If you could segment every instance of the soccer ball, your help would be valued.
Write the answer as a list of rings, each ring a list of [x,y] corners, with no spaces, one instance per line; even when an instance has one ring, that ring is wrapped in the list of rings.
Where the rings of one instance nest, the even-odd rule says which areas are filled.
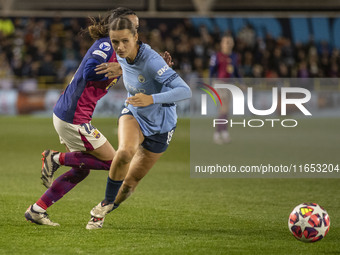
[[[329,230],[330,226],[330,219],[328,214],[322,207],[315,203],[311,203],[309,204],[305,203],[299,205],[294,208],[289,217],[288,223],[289,231],[293,234],[295,238],[303,242],[315,242],[320,240],[325,237]]]

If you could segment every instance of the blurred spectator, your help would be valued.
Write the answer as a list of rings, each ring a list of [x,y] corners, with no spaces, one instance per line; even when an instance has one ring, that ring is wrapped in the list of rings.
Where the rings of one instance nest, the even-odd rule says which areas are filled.
[[[252,69],[252,77],[255,78],[262,78],[263,76],[263,69],[262,65],[258,64],[255,64]]]
[[[234,45],[234,40],[231,35],[227,34],[222,37],[221,40],[219,50],[211,57],[210,62],[210,78],[226,79],[227,78],[240,78],[238,62],[238,58],[237,54],[233,52]],[[218,118],[228,120],[229,114],[229,103],[231,99],[231,94],[227,90],[217,89],[221,99],[221,107],[218,108]],[[230,135],[228,129],[228,125],[218,125],[215,129],[213,140],[216,144],[230,143]],[[214,79],[213,79],[213,83],[215,83]]]
[[[240,41],[242,41],[247,49],[251,49],[254,48],[256,41],[256,35],[254,30],[251,25],[248,24],[240,30],[237,36],[237,39]]]
[[[247,50],[244,55],[241,66],[240,71],[242,77],[252,77],[253,75],[252,70],[253,72],[253,53],[252,55],[251,51]]]
[[[3,52],[1,53],[0,54],[0,79],[6,78],[10,78],[13,75],[12,70],[7,59],[7,57],[5,53]]]
[[[307,64],[304,60],[298,63],[298,68],[297,77],[300,78],[308,78],[310,77],[309,72],[307,66]]]
[[[21,73],[23,77],[35,77],[37,74],[36,69],[35,71],[33,63],[33,59],[32,55],[28,54],[27,53],[24,57],[24,59],[22,65],[22,69]]]
[[[61,17],[57,16],[55,17],[54,17],[51,25],[50,26],[50,33],[55,35],[59,37],[63,37],[64,35],[64,29],[65,27],[64,22],[63,22]]]
[[[41,18],[28,18],[0,19],[0,42],[1,76],[23,78],[29,77],[34,78],[41,76],[51,76],[55,82],[62,84],[67,83],[69,73],[73,73],[84,55],[91,44],[90,38],[79,36],[80,29],[86,26],[87,20],[79,18],[62,18],[57,16],[51,19]],[[325,41],[317,42],[311,37],[310,41],[304,44],[300,43],[293,44],[291,38],[282,37],[275,39],[268,33],[263,39],[257,35],[253,27],[247,24],[235,34],[235,41],[234,52],[237,57],[241,75],[245,77],[299,77],[303,78],[310,77],[340,77],[340,55],[338,49],[334,48],[330,43]],[[209,60],[219,46],[222,34],[216,27],[208,28],[204,25],[195,28],[189,18],[184,19],[162,19],[159,23],[154,20],[140,19],[139,38],[150,45],[159,52],[169,51],[173,59],[175,69],[179,69],[188,80],[194,77],[209,77]]]
[[[15,29],[14,25],[12,21],[13,20],[6,18],[8,19],[0,19],[0,33],[1,33],[6,36],[8,36],[14,33]]]
[[[56,75],[56,70],[55,65],[53,61],[53,58],[51,53],[46,53],[48,54],[45,54],[43,59],[41,62],[38,73],[39,76],[50,76],[51,78],[54,77],[55,79]]]

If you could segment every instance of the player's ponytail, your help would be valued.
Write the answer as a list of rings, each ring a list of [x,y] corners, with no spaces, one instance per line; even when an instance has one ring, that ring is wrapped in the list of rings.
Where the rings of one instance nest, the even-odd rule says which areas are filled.
[[[119,17],[125,17],[123,16],[133,15],[137,16],[135,12],[128,8],[123,7],[119,7],[109,12],[102,18],[99,15],[99,20],[94,17],[90,17],[90,24],[87,29],[85,29],[81,32],[84,34],[88,33],[92,39],[97,40],[101,38],[109,36],[108,31],[109,33],[109,26],[111,22],[115,19]]]
[[[109,36],[108,35],[108,25],[109,15],[107,15],[103,18],[99,17],[99,21],[95,20],[97,19],[92,17],[90,19],[90,23],[91,23],[88,28],[88,31],[92,39],[97,40],[101,38]]]

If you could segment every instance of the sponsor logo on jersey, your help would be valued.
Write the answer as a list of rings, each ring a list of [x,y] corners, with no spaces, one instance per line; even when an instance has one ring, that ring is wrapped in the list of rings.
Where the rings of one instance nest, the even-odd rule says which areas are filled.
[[[108,51],[112,48],[111,47],[110,43],[106,42],[104,42],[100,44],[99,47],[99,48],[104,51]]]
[[[138,77],[138,80],[140,83],[144,83],[146,79],[145,78],[144,76],[140,74]]]
[[[170,66],[166,65],[164,66],[160,69],[157,71],[157,73],[160,77],[163,73],[166,73],[164,72],[170,68],[168,67]]]
[[[145,95],[146,91],[146,90],[142,88],[137,88],[131,85],[126,82],[125,85],[130,94],[135,95],[137,93],[144,93]]]
[[[95,50],[92,54],[101,56],[102,58],[106,59],[107,58],[107,54],[102,51],[98,50]]]

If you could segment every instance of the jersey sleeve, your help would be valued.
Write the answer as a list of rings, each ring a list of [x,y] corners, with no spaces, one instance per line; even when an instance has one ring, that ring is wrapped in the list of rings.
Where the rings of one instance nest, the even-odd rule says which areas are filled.
[[[109,61],[110,58],[113,53],[113,50],[110,43],[97,40],[92,46],[89,50],[90,54],[86,62],[84,67],[83,78],[88,81],[98,81],[106,79],[105,74],[97,75],[95,71],[94,70],[96,67],[98,65]]]
[[[170,67],[167,64],[164,60],[160,55],[156,55],[154,56],[148,60],[149,65],[148,66],[148,71],[151,78],[155,79],[158,83],[163,85],[166,86],[173,80],[178,77],[178,74]]]
[[[158,104],[173,103],[182,100],[187,99],[191,97],[191,91],[189,87],[185,82],[173,69],[169,67],[161,56],[155,54],[149,61],[149,75],[155,79],[158,83],[169,88],[169,90],[160,93],[152,94],[154,104]]]
[[[108,62],[108,61],[113,53],[113,51],[112,47],[110,43],[105,41],[96,41],[90,49],[90,58],[91,58],[95,59],[101,63],[103,63]]]
[[[165,92],[154,94],[152,94],[154,104],[168,104],[187,99],[191,98],[192,94],[191,90],[189,87],[181,77],[177,76],[176,78],[170,81],[167,85],[167,87],[171,88],[171,89]]]

